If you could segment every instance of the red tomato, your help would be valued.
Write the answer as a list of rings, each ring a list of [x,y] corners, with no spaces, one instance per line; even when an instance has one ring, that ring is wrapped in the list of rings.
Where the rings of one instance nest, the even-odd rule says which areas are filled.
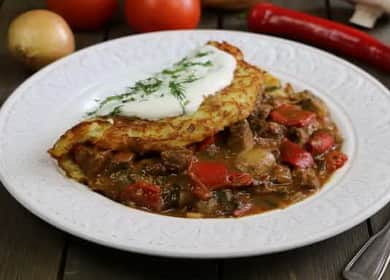
[[[146,32],[162,30],[183,29],[191,29],[196,28],[200,20],[201,8],[200,0],[126,0],[125,5],[125,14],[127,22],[133,31],[138,32]]]
[[[48,8],[58,14],[62,16],[73,28],[83,30],[92,30],[100,28],[109,20],[110,20],[117,9],[118,8],[118,4],[117,0],[46,0]]]

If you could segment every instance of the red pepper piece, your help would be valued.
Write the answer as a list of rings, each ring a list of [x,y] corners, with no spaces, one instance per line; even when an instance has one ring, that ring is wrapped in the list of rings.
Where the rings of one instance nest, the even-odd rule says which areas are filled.
[[[313,155],[318,155],[323,153],[329,150],[334,144],[334,138],[332,134],[326,131],[318,131],[312,134],[307,144],[307,148],[309,152]]]
[[[314,163],[314,161],[312,155],[308,152],[299,146],[299,145],[288,140],[286,140],[281,144],[280,148],[281,156],[282,163],[283,162],[287,163],[295,167],[302,168],[306,168],[311,167]]]
[[[162,206],[161,191],[160,186],[149,183],[144,181],[140,181],[126,187],[126,188],[121,191],[120,196],[120,200],[124,202],[134,202],[137,206],[144,207],[156,211],[161,211]]]
[[[192,190],[195,195],[201,199],[205,200],[211,198],[211,191],[214,190],[227,187],[239,187],[252,185],[253,179],[250,174],[237,172],[230,172],[226,166],[222,163],[214,162],[207,162],[195,162],[191,164],[188,170],[188,174],[195,184],[194,185]]]
[[[284,8],[268,3],[259,3],[252,8],[248,16],[248,26],[251,31],[271,34],[296,40],[301,41],[345,55],[356,58],[381,68],[386,71],[390,71],[390,47],[386,45],[365,33],[352,27],[329,20],[313,16],[300,12]]]
[[[272,120],[283,125],[290,126],[303,127],[311,123],[316,117],[315,113],[309,111],[303,110],[298,106],[289,104],[282,104],[282,105],[273,110],[270,114]]]
[[[211,162],[207,162],[196,162],[191,164],[189,169],[189,173],[191,178],[195,178],[208,188],[212,188],[224,186],[230,182],[228,180],[229,172],[227,168],[223,163]]]
[[[325,157],[327,170],[332,172],[340,168],[347,162],[348,158],[345,154],[339,151],[330,151]]]

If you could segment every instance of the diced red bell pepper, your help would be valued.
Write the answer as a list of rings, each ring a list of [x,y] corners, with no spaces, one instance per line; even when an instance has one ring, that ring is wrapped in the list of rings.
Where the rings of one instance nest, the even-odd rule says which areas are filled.
[[[282,105],[273,110],[270,114],[272,120],[283,125],[289,126],[304,127],[311,123],[316,117],[315,113],[301,109],[299,106],[288,104],[282,104]]]
[[[190,166],[188,170],[188,174],[195,184],[194,184],[192,192],[201,199],[208,199],[211,195],[211,191],[221,188],[228,187],[237,187],[248,186],[252,184],[253,180],[250,174],[237,172],[230,172],[226,166],[222,163],[205,161],[203,162],[193,162]]]
[[[318,131],[312,134],[307,144],[307,148],[309,152],[313,155],[318,155],[323,153],[327,151],[331,148],[332,148],[335,142],[334,138],[332,134],[326,131]]]
[[[121,191],[120,196],[120,200],[124,202],[134,202],[138,206],[147,208],[156,211],[161,211],[162,207],[161,189],[160,186],[149,183],[144,181],[140,181],[126,187],[126,188]]]
[[[299,145],[288,140],[284,140],[286,141],[283,141],[280,147],[281,157],[281,161],[289,164],[295,167],[302,168],[306,168],[311,167],[314,163],[314,161],[312,155],[308,152],[299,146]]]
[[[326,154],[325,158],[327,170],[332,172],[340,168],[347,162],[348,158],[348,156],[343,153],[339,151],[332,151],[327,154]]]
[[[229,171],[226,166],[222,163],[207,161],[197,162],[191,164],[189,169],[189,173],[192,178],[196,177],[200,182],[209,188],[213,188],[227,185],[229,181],[228,182]]]

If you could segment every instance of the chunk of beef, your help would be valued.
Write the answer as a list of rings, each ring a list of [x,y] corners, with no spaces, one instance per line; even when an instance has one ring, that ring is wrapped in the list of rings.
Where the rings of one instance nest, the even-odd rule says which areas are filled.
[[[320,123],[316,120],[315,120],[305,127],[299,127],[301,128],[295,127],[290,127],[287,132],[288,138],[292,141],[301,145],[303,145],[307,143],[311,135],[321,127]]]
[[[293,179],[295,184],[301,188],[308,191],[314,191],[319,189],[320,187],[320,181],[316,174],[315,170],[311,168],[309,168],[303,169],[299,168],[294,170],[293,171]]]
[[[273,138],[280,139],[284,138],[285,135],[287,131],[287,129],[284,125],[278,124],[279,123],[268,121],[270,122],[266,122],[265,126],[264,126],[260,136],[266,138]]]
[[[275,163],[276,162],[274,154],[269,150],[257,147],[250,150],[245,151],[239,154],[236,159],[235,164],[236,168],[241,171],[251,174],[253,176],[261,176],[269,172]]]
[[[256,136],[255,141],[258,147],[265,149],[277,149],[280,145],[282,141],[282,139],[277,139],[279,138],[273,139],[275,138],[269,138],[257,137]]]
[[[131,163],[135,156],[136,155],[132,152],[128,151],[119,151],[113,155],[112,162],[120,164],[125,163]]]
[[[292,181],[292,177],[290,169],[288,166],[278,164],[273,167],[271,176],[273,183],[280,185],[281,184],[290,184],[294,181]]]
[[[251,129],[252,129],[255,134],[260,134],[267,122],[265,121],[272,110],[274,108],[270,105],[266,104],[258,104],[260,105],[256,105],[255,109],[247,119]]]
[[[105,166],[109,161],[112,157],[111,151],[103,151],[93,147],[89,147],[84,145],[78,145],[74,147],[73,153],[75,162],[76,162],[87,176],[91,178],[95,176],[104,169]]]
[[[163,163],[160,158],[144,158],[134,163],[133,167],[134,169],[134,173],[144,174],[151,175],[166,175],[167,173],[167,169]]]
[[[228,140],[228,145],[231,150],[237,152],[239,152],[251,149],[254,145],[254,138],[251,129],[247,120],[245,120],[237,123],[236,123],[229,128],[230,132],[230,134]]]
[[[177,149],[169,150],[161,152],[160,156],[161,154],[162,161],[164,165],[169,171],[176,172],[181,172],[187,169],[193,157],[193,151],[185,148],[179,148]]]
[[[133,152],[127,151],[118,151],[120,152],[113,153],[112,159],[107,165],[106,170],[110,173],[115,173],[115,172],[120,170],[132,168],[133,158],[134,160],[135,155]]]
[[[273,107],[271,105],[267,104],[261,104],[257,107],[256,116],[257,118],[261,120],[266,120],[268,117],[270,113],[273,109]]]

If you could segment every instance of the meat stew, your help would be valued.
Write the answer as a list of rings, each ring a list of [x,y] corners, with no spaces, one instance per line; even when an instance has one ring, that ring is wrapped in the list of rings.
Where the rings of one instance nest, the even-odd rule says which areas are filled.
[[[341,150],[343,140],[323,101],[308,91],[295,92],[291,86],[278,84],[266,87],[264,94],[260,96],[255,108],[249,117],[198,143],[182,148],[155,153],[139,154],[128,151],[104,151],[92,145],[78,143],[69,154],[87,176],[87,184],[91,189],[128,206],[166,215],[193,218],[228,217],[240,217],[286,207],[315,193],[322,187],[334,172],[345,164],[347,157]]]

